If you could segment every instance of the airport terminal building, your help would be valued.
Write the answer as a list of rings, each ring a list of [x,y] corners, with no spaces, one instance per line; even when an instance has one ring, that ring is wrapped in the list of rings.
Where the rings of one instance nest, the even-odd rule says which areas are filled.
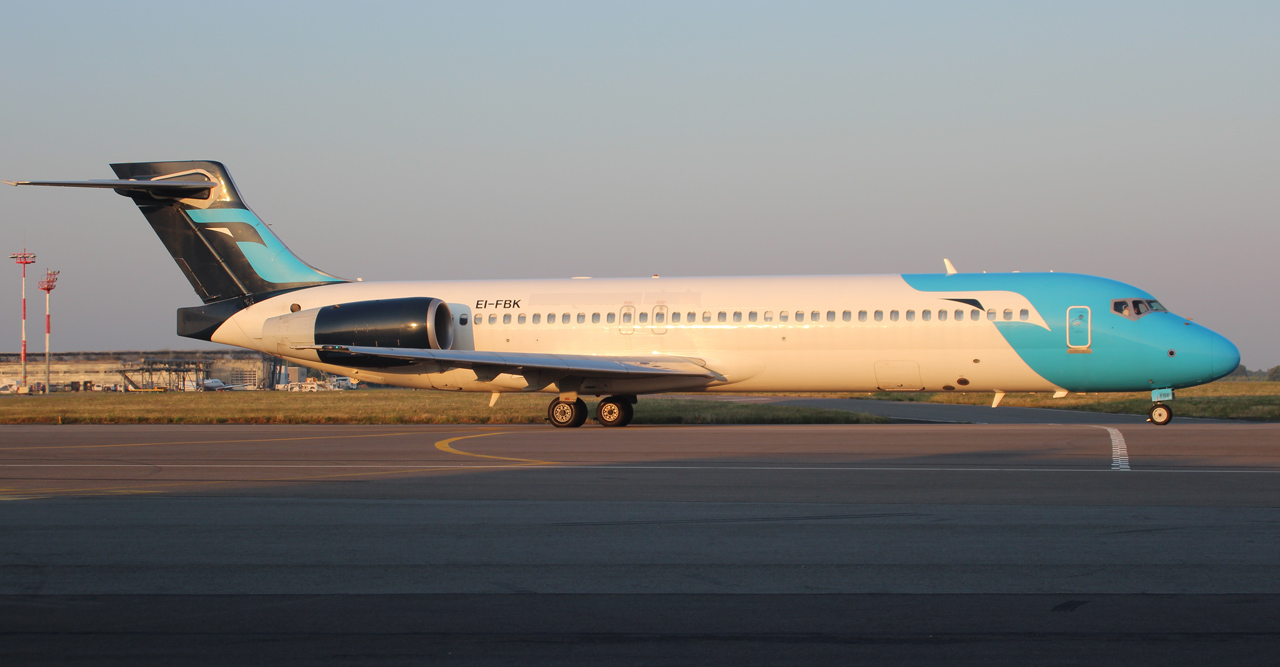
[[[220,379],[224,384],[256,389],[272,389],[276,383],[271,380],[279,377],[282,363],[274,357],[247,350],[158,350],[150,351],[70,352],[52,353],[49,366],[52,391],[110,390],[175,390],[191,389],[202,380]],[[0,353],[0,380],[6,383],[22,379],[20,353]],[[27,386],[44,385],[46,372],[45,355],[41,353],[27,353]]]

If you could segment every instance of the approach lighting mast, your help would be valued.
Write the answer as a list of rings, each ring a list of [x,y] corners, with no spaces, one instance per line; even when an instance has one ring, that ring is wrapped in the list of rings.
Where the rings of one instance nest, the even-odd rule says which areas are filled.
[[[39,289],[46,292],[46,327],[45,340],[46,372],[46,381],[44,387],[44,394],[49,394],[51,387],[50,354],[50,333],[51,329],[50,306],[50,294],[55,289],[59,271],[47,270],[45,279],[39,282]]]
[[[11,254],[9,257],[22,267],[22,315],[21,319],[22,323],[21,363],[22,373],[22,387],[27,387],[27,375],[26,354],[27,350],[26,329],[26,306],[25,289],[26,269],[27,265],[34,263],[37,255],[29,252],[24,248],[23,252]]]

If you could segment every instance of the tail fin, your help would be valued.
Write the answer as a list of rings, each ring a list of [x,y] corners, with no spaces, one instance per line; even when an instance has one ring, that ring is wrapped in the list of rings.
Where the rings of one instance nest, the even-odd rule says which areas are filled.
[[[227,170],[221,163],[206,161],[122,163],[111,165],[119,179],[136,183],[139,187],[117,186],[116,191],[133,199],[205,304],[237,297],[262,294],[344,281],[311,266],[293,254],[243,202]],[[206,180],[215,184],[202,190],[163,187],[165,181],[187,183]]]
[[[9,184],[113,189],[118,193],[133,199],[205,304],[233,299],[251,303],[253,296],[346,281],[314,268],[293,254],[242,201],[226,169],[221,163],[205,161],[113,163],[118,180],[68,181],[3,181]]]

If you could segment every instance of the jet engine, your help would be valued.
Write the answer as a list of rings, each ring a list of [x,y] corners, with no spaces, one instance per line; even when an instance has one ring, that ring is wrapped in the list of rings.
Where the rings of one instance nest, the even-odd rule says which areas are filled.
[[[292,348],[307,345],[333,345],[450,350],[454,337],[454,325],[451,312],[444,300],[428,297],[411,297],[346,303],[299,311],[266,320],[263,324],[263,341],[274,340],[279,354],[300,358],[309,358],[314,355]]]

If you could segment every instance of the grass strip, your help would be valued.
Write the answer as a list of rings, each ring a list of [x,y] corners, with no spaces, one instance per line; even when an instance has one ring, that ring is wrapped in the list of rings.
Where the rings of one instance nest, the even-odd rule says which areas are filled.
[[[1174,401],[1170,404],[1176,416],[1265,421],[1280,421],[1280,382],[1217,382],[1206,385],[1178,390]],[[1121,393],[1103,393],[1071,394],[1061,399],[1053,399],[1051,393],[1008,393],[1000,406],[1068,409],[1095,412],[1125,414],[1146,414],[1152,404],[1149,392],[1125,392]],[[867,398],[871,399],[951,404],[990,405],[992,393],[960,392],[933,393],[903,392],[845,393],[846,398]]]
[[[0,396],[0,424],[515,424],[544,422],[550,395],[506,394],[490,409],[488,394],[387,390],[365,390],[350,392],[314,392],[70,393],[41,396]],[[636,406],[635,424],[814,424],[883,423],[885,419],[844,411],[697,400],[645,398]]]

